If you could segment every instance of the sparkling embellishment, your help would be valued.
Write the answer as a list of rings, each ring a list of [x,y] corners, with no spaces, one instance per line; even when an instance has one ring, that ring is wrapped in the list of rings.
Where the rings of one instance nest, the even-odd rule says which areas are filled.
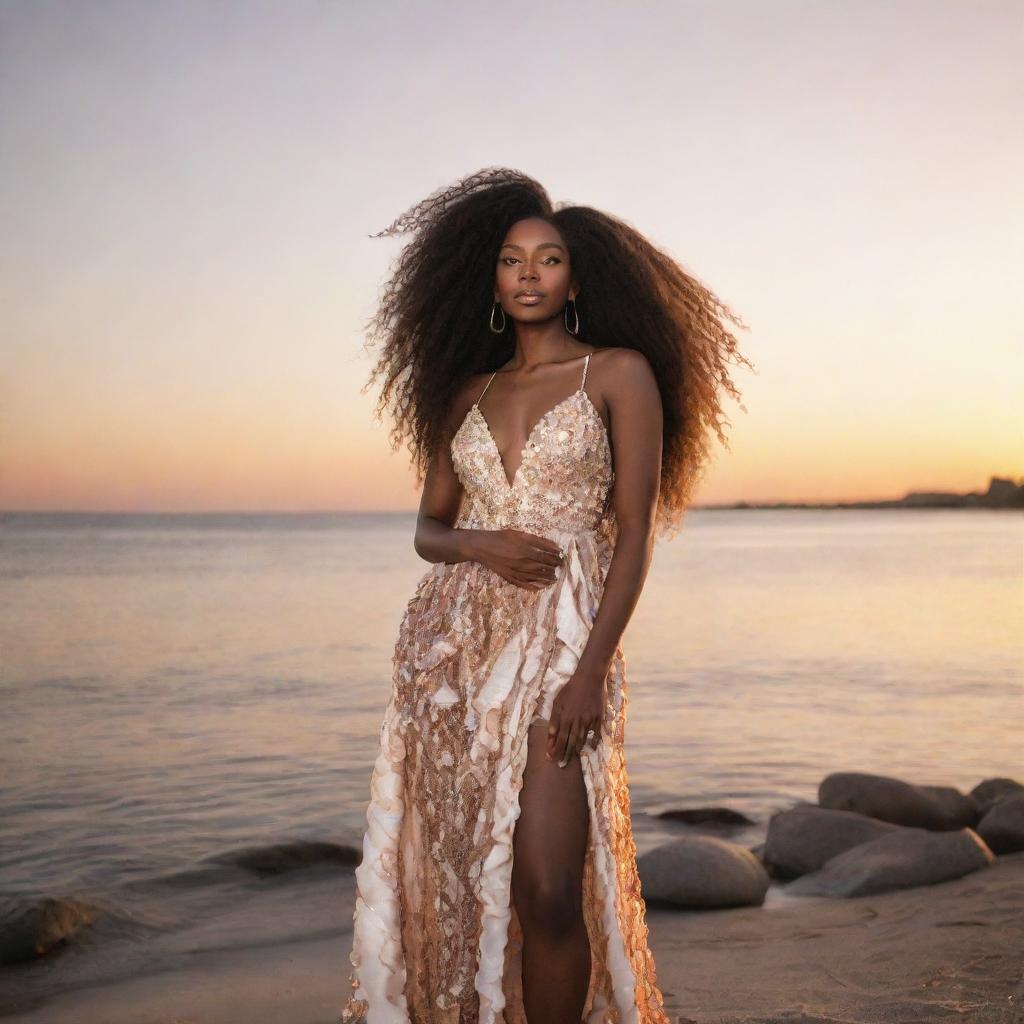
[[[586,391],[582,387],[544,414],[534,427],[510,486],[488,424],[474,403],[452,440],[452,461],[466,496],[456,526],[476,528],[512,527],[544,535],[554,530],[597,530],[610,515],[611,491],[614,481],[610,443],[605,425]]]
[[[534,426],[510,483],[486,420],[474,403],[451,441],[452,461],[464,492],[456,527],[471,529],[517,528],[554,539],[564,556],[554,584],[537,590],[518,587],[476,562],[436,563],[423,576],[403,615],[394,656],[394,684],[381,729],[381,747],[371,781],[363,860],[358,868],[350,999],[342,1013],[341,1024],[365,1024],[372,1005],[386,1019],[433,1024],[525,1023],[520,982],[522,933],[509,897],[513,833],[531,722],[550,715],[552,700],[574,670],[597,612],[617,533],[611,501],[614,477],[610,437],[585,387],[581,387],[544,414]],[[584,880],[584,913],[591,942],[592,976],[584,1016],[596,1024],[668,1024],[656,979],[636,864],[624,751],[626,688],[624,656],[618,649],[609,671],[599,743],[582,755],[592,817]]]

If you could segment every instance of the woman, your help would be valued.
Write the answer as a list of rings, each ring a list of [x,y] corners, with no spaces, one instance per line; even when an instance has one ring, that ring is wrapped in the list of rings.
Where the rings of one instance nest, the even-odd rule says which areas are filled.
[[[404,613],[394,656],[394,678],[373,775],[356,895],[350,996],[341,1017],[343,1023],[560,1024],[667,1021],[650,951],[630,822],[624,742],[626,690],[620,639],[639,597],[659,529],[675,534],[707,452],[706,428],[714,427],[723,443],[719,388],[739,396],[726,369],[730,357],[745,362],[722,318],[744,325],[708,290],[621,220],[587,207],[554,207],[540,184],[516,171],[492,167],[466,178],[417,204],[381,234],[415,233],[399,258],[372,326],[384,344],[372,378],[384,377],[380,408],[390,404],[395,417],[394,444],[408,436],[423,487],[414,545],[431,564]]]

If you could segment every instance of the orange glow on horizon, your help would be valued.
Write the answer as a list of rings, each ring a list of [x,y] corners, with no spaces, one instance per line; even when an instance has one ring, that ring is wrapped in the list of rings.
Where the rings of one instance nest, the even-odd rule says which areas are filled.
[[[213,15],[199,4],[166,18],[153,5],[63,5],[59,18],[30,4],[5,12],[5,28],[20,42],[5,55],[2,129],[13,159],[0,163],[3,342],[0,351],[0,510],[415,510],[419,497],[406,449],[391,451],[387,424],[375,421],[363,332],[403,238],[370,238],[418,199],[484,166],[518,167],[546,185],[554,201],[591,205],[624,218],[701,280],[751,326],[736,337],[758,372],[734,371],[747,413],[728,403],[730,449],[717,446],[694,503],[834,502],[901,498],[908,490],[985,491],[990,477],[1024,474],[1024,359],[1017,294],[1024,207],[1016,12],[996,4],[981,17],[971,5],[807,5],[785,0],[746,9],[651,0],[642,18],[572,2],[547,12],[546,33],[467,5],[436,39],[433,9],[413,5],[396,24],[380,5],[293,7]],[[540,118],[512,133],[522,91],[497,84],[490,54],[496,30],[516,52],[523,82],[559,67],[559,108],[573,111],[569,137],[562,118]],[[680,38],[696,41],[679,60]]]

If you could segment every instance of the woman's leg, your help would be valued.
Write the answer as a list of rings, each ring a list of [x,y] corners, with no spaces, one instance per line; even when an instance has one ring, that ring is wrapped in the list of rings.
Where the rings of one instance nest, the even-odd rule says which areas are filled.
[[[528,732],[528,753],[520,799],[520,813],[513,835],[512,896],[523,933],[523,986],[524,1006],[529,1024],[580,1024],[590,978],[591,952],[582,910],[582,882],[589,827],[589,810],[580,757],[572,755],[564,768],[546,757],[548,720],[534,722]]]

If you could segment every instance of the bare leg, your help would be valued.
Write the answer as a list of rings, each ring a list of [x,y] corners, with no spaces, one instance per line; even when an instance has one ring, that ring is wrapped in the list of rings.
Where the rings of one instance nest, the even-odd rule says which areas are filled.
[[[534,722],[528,733],[528,752],[513,843],[512,897],[523,931],[522,967],[524,1007],[529,1024],[580,1024],[590,979],[591,952],[582,910],[582,882],[589,827],[589,810],[580,757],[573,754],[563,769],[545,756],[548,721]]]

